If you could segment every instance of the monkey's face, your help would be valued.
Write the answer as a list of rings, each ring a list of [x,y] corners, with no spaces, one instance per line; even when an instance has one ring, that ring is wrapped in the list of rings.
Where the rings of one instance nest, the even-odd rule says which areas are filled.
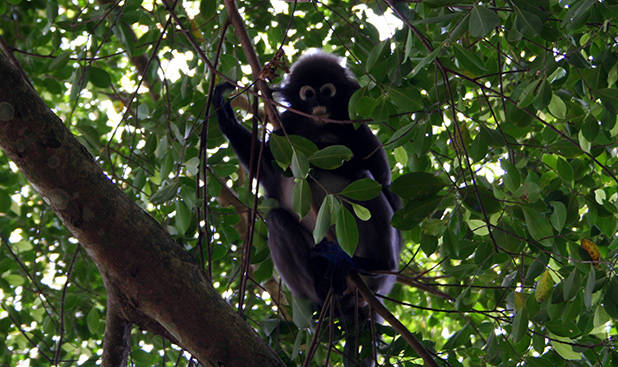
[[[348,105],[350,97],[358,87],[357,82],[346,77],[345,69],[335,63],[334,65],[314,65],[310,67],[303,65],[290,74],[286,83],[281,91],[283,98],[289,103],[291,108],[316,117],[315,121],[322,121],[318,118],[326,118],[336,120],[349,120]]]
[[[324,78],[314,78],[314,80],[300,80],[296,83],[287,85],[284,92],[285,100],[289,103],[292,108],[319,118],[327,118],[331,119],[344,120],[348,119],[347,111],[350,93],[345,91],[345,86],[339,83],[335,80]]]
[[[341,64],[341,59],[334,55],[321,52],[315,52],[303,56],[291,67],[290,72],[286,77],[280,91],[284,100],[294,109],[310,115],[315,116],[314,120],[319,123],[324,122],[321,118],[326,118],[334,120],[349,120],[348,105],[351,96],[359,87],[358,83],[351,72]]]
[[[336,100],[337,90],[336,86],[330,81],[319,86],[316,84],[306,84],[301,86],[298,90],[298,96],[301,102],[304,112],[306,112],[317,117],[329,118],[333,110],[334,102]]]

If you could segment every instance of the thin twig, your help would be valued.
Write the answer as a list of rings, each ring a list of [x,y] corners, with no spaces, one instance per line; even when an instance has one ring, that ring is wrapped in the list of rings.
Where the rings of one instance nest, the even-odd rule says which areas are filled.
[[[66,294],[71,277],[72,270],[78,254],[80,249],[80,245],[77,245],[72,257],[71,261],[68,267],[66,275],[67,279],[63,287],[61,298],[60,322],[59,331],[59,337],[54,357],[54,365],[58,365],[60,362],[60,355],[62,347],[64,336],[65,327],[64,326],[65,302]]]

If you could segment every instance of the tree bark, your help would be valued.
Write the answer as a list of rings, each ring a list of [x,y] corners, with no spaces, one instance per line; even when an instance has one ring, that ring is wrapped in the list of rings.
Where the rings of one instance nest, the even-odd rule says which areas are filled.
[[[205,365],[242,366],[284,366],[279,358],[217,293],[198,266],[158,223],[131,200],[107,178],[90,155],[26,82],[15,67],[0,52],[0,147],[10,159],[14,161],[32,185],[41,195],[82,245],[103,276],[107,290],[118,294],[123,318],[155,332],[159,332],[187,350]]]

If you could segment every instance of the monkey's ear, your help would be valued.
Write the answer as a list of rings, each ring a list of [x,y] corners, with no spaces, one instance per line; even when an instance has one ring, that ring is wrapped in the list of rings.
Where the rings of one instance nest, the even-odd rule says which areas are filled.
[[[279,100],[280,99],[287,100],[287,98],[290,92],[289,91],[286,87],[287,86],[282,84],[273,87],[269,89],[270,91],[270,97],[273,98],[273,97]]]

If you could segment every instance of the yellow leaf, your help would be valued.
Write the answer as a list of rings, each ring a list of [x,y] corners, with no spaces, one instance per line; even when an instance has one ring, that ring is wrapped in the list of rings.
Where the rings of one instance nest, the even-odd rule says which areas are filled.
[[[455,151],[459,154],[464,154],[464,149],[467,150],[471,139],[467,126],[463,123],[457,123],[457,128],[453,130],[453,136],[452,145]]]
[[[581,246],[588,254],[593,262],[594,265],[597,266],[600,259],[600,252],[597,246],[591,241],[586,239],[582,239],[581,242]]]
[[[190,21],[191,31],[192,34],[198,41],[203,42],[204,40],[203,36],[195,19],[191,19]]]
[[[113,108],[116,113],[120,113],[124,110],[125,106],[123,102],[119,100],[114,100],[112,103]]]
[[[550,269],[546,269],[542,275],[540,280],[538,281],[535,292],[535,299],[540,303],[547,299],[551,293],[554,283],[549,270]]]
[[[515,292],[514,295],[514,303],[516,311],[518,312],[524,308],[528,295],[528,294],[521,292]]]

